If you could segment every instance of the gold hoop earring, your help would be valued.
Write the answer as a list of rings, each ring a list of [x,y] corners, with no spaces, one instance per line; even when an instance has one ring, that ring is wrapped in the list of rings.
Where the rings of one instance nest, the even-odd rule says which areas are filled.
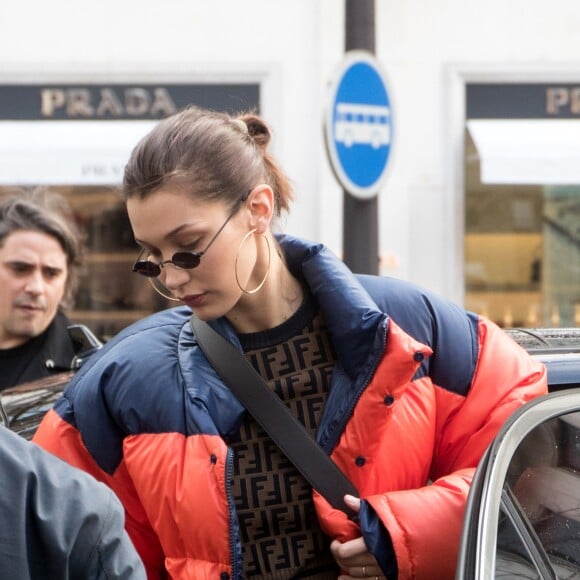
[[[258,229],[253,229],[248,232],[242,239],[239,246],[236,256],[235,263],[235,276],[237,284],[241,291],[246,294],[253,294],[257,292],[262,288],[266,281],[268,277],[270,271],[271,263],[271,250],[270,243],[266,235],[262,234],[262,236],[266,242],[268,249],[268,263],[266,272],[263,279],[258,285],[258,286],[251,290],[248,290],[242,286],[239,280],[238,273],[238,262],[241,248],[248,238],[255,233]]]
[[[180,299],[165,293],[155,284],[156,278],[148,278],[149,281],[155,291],[160,295],[166,299],[171,301],[180,302]],[[160,282],[157,283],[161,285],[162,286]],[[163,288],[165,288],[164,285]]]

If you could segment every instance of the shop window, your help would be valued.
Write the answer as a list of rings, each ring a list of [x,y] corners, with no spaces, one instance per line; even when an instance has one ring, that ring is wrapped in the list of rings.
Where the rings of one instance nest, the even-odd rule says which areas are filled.
[[[131,151],[140,138],[153,128],[156,121],[191,104],[235,114],[243,110],[260,110],[260,84],[256,82],[243,83],[149,84],[20,85],[0,84],[0,195],[28,188],[40,187],[60,193],[69,202],[85,243],[85,260],[74,309],[67,313],[73,322],[86,324],[100,339],[107,340],[129,324],[154,312],[173,305],[156,293],[147,280],[132,273],[131,266],[139,253],[120,193],[123,169]]]
[[[85,251],[83,268],[73,310],[67,313],[73,322],[86,324],[101,339],[107,340],[127,325],[147,315],[171,305],[152,289],[146,280],[133,274],[131,266],[138,256],[139,249],[133,238],[132,230],[119,191],[111,187],[91,186],[47,186],[42,189],[59,192],[70,204],[76,222],[83,236]],[[23,188],[0,187],[0,195],[14,193]]]
[[[580,326],[580,150],[580,120],[570,108],[560,111],[557,119],[548,118],[551,85],[472,85],[467,90],[468,119],[465,134],[465,303],[467,308],[487,316],[503,327],[541,327]]]

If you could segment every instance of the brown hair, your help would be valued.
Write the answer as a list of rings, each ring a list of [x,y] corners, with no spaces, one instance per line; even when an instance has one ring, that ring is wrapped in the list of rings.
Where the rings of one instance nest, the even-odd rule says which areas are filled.
[[[82,241],[70,207],[64,197],[57,193],[40,188],[30,190],[23,190],[17,193],[0,197],[0,247],[9,235],[17,231],[27,230],[40,232],[55,238],[63,249],[67,259],[68,274],[65,292],[60,305],[64,308],[70,308],[73,304],[76,291],[78,287],[80,269],[82,265]]]
[[[135,147],[125,168],[122,191],[125,199],[135,196],[144,197],[171,183],[182,186],[193,195],[207,201],[222,200],[233,206],[240,197],[262,182],[272,186],[276,202],[275,212],[277,216],[288,209],[293,196],[289,180],[267,150],[272,135],[267,125],[257,114],[243,113],[236,117],[191,105],[183,110],[162,120]]]

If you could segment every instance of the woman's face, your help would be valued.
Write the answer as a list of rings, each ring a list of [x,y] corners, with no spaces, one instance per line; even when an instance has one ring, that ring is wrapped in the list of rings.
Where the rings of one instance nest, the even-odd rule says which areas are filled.
[[[176,252],[191,251],[202,252],[230,215],[231,208],[220,202],[198,201],[176,187],[167,186],[143,199],[135,197],[127,200],[127,208],[136,241],[149,253],[149,260],[157,263],[171,259]],[[242,239],[255,225],[255,218],[250,208],[252,201],[247,199],[228,222],[201,258],[200,264],[194,269],[180,269],[169,263],[162,267],[159,279],[175,296],[189,306],[202,319],[207,320],[224,316],[234,308],[242,295],[235,276],[236,258]],[[237,266],[240,283],[247,283],[257,261],[257,247],[254,236],[250,236],[241,248]]]

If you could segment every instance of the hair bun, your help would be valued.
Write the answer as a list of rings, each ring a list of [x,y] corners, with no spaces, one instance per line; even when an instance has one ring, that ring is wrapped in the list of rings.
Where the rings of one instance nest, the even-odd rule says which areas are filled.
[[[257,116],[249,114],[241,117],[241,119],[247,127],[248,133],[259,147],[262,149],[266,149],[270,141],[271,135],[270,131],[264,120]]]

